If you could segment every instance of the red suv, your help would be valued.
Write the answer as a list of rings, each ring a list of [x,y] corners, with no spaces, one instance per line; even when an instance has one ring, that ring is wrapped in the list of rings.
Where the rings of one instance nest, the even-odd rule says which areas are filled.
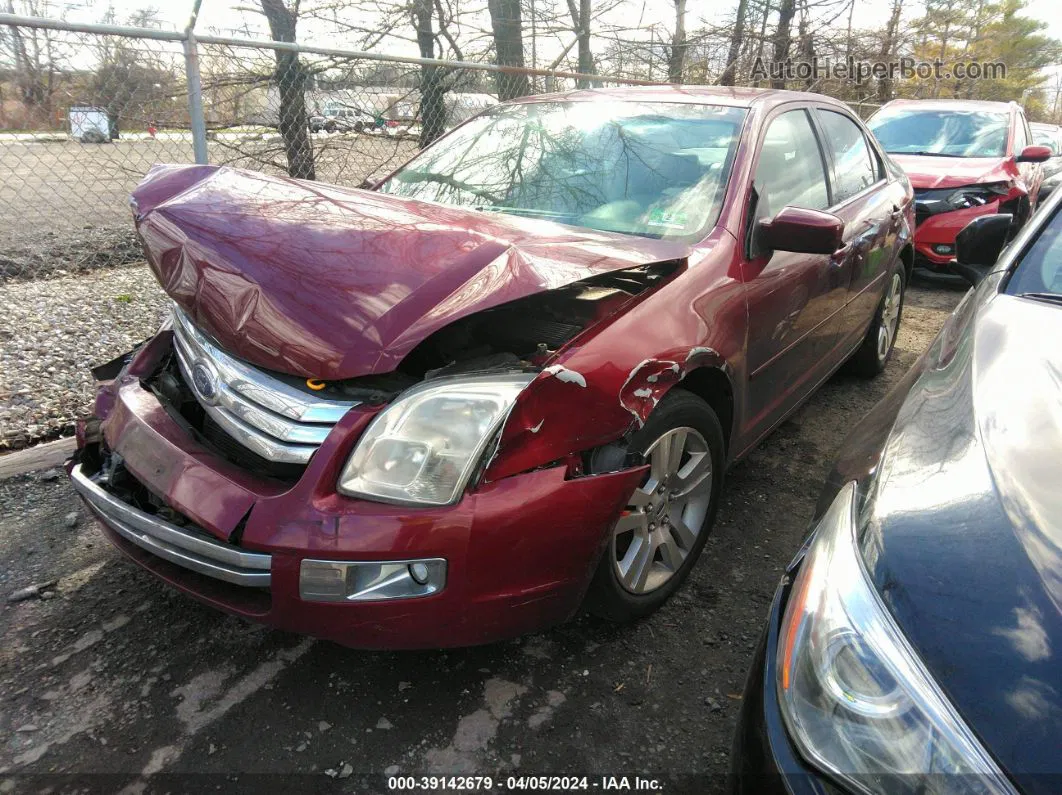
[[[845,362],[866,376],[881,372],[894,345],[912,253],[913,197],[909,183],[845,106],[824,96],[773,91],[665,87],[577,92],[503,104],[457,127],[370,192],[210,166],[156,166],[131,197],[135,223],[150,266],[173,301],[172,322],[130,356],[105,369],[94,418],[81,423],[72,480],[119,549],[166,581],[213,606],[273,625],[363,647],[450,646],[491,641],[561,622],[584,604],[602,616],[623,621],[653,612],[679,587],[705,546],[728,466],[749,451]]]
[[[1015,103],[957,100],[896,100],[885,105],[866,123],[884,149],[907,174],[916,192],[916,266],[946,273],[955,257],[955,236],[974,218],[986,214],[1011,213],[1016,229],[1021,227],[1036,208],[1043,171],[1040,165],[1053,155],[1047,147],[1036,145],[1023,109]]]

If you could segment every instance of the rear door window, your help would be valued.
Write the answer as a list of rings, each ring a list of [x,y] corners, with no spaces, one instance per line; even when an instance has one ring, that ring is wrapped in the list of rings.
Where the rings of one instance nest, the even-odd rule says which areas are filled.
[[[820,109],[818,115],[823,130],[826,146],[833,156],[834,170],[833,200],[836,205],[856,195],[877,182],[880,177],[880,169],[861,129],[854,121],[842,114]]]

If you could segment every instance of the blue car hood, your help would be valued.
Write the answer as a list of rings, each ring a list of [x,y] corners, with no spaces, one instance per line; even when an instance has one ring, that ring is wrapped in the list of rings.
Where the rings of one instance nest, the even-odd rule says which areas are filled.
[[[970,296],[942,331],[892,426],[865,509],[862,548],[869,572],[891,613],[947,695],[1005,770],[1028,793],[1059,792],[1062,781],[1062,503],[1062,307],[984,290]]]

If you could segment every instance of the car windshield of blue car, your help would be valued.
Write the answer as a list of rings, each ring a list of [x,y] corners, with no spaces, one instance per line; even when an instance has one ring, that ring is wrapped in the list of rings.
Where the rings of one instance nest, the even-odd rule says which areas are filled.
[[[601,101],[532,103],[503,106],[471,120],[419,155],[378,188],[384,193],[480,210],[550,220],[593,229],[660,238],[693,239],[716,222],[745,115],[744,109],[700,104]]]
[[[1044,225],[1039,235],[1020,262],[1016,266],[1006,286],[1006,293],[1041,300],[1047,300],[1057,304],[1062,298],[1062,213],[1055,211],[1053,218]]]
[[[1000,157],[1005,156],[1009,123],[1008,114],[978,111],[928,109],[920,110],[905,107],[883,110],[870,119],[868,126],[888,153],[900,155],[926,155],[950,157]]]

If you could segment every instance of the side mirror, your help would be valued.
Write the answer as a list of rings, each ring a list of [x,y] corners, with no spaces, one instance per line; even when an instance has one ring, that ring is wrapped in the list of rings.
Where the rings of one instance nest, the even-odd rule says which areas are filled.
[[[1030,145],[1025,147],[1015,160],[1018,162],[1041,163],[1051,159],[1053,153],[1049,147],[1040,145]]]
[[[954,271],[975,286],[991,271],[1009,238],[1014,218],[1011,214],[993,214],[976,218],[960,231],[956,238],[956,262],[951,266]]]
[[[811,254],[832,254],[842,247],[845,222],[835,215],[815,210],[786,206],[771,219],[764,219],[758,222],[761,244],[768,249]]]

